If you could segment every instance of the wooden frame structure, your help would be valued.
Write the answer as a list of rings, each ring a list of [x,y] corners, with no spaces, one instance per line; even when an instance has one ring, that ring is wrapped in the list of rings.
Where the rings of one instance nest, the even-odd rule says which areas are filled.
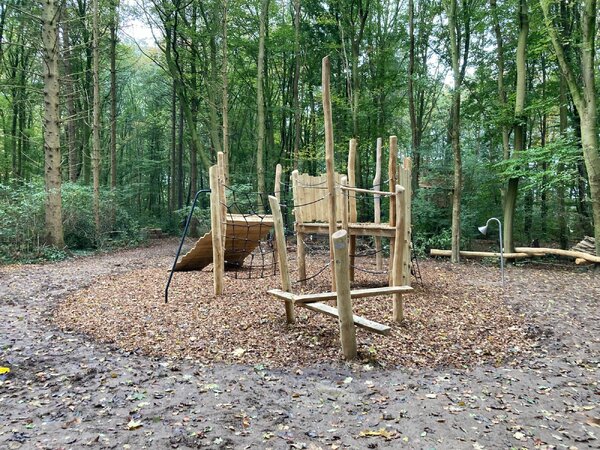
[[[230,265],[241,265],[246,257],[258,246],[260,242],[270,231],[274,224],[272,215],[235,214],[227,212],[227,206],[225,190],[224,157],[223,153],[219,152],[216,165],[211,166],[209,170],[210,192],[211,230],[201,237],[195,244],[175,265],[175,271],[201,270],[212,263],[213,267],[213,282],[215,295],[222,295],[224,287],[224,273],[226,263]]]
[[[292,173],[292,185],[294,206],[295,226],[297,241],[299,280],[306,280],[306,258],[305,237],[310,234],[330,235],[339,229],[346,229],[349,237],[350,267],[350,279],[354,280],[354,268],[357,236],[373,236],[375,240],[377,268],[383,268],[381,252],[382,248],[381,238],[390,238],[390,255],[389,280],[391,285],[396,270],[393,266],[396,247],[396,239],[400,239],[402,246],[402,257],[398,262],[401,266],[401,284],[410,286],[411,199],[411,158],[405,158],[401,167],[397,165],[397,137],[391,136],[389,140],[390,144],[389,171],[389,191],[380,191],[381,158],[378,159],[374,189],[361,189],[356,187],[354,162],[356,158],[356,139],[351,139],[348,160],[348,175],[343,175],[329,170],[326,174],[318,176],[300,174],[297,170]],[[374,195],[374,222],[357,222],[358,215],[355,192]],[[381,223],[381,196],[390,196],[389,222]],[[381,139],[378,139],[378,153],[381,154]],[[399,236],[396,229],[403,224],[402,232]],[[401,185],[402,189],[401,193],[396,192],[396,185]],[[396,202],[401,202],[402,208],[396,208]],[[401,195],[404,200],[397,200]],[[335,283],[332,286],[335,291]]]

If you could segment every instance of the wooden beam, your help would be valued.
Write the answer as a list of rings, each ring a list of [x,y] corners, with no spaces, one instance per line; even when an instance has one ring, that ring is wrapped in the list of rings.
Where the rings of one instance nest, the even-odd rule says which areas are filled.
[[[282,290],[289,292],[291,289],[291,285],[287,257],[287,253],[283,222],[280,206],[277,198],[273,196],[269,196],[269,201],[274,221],[275,234],[277,245],[277,251],[279,263]],[[295,315],[293,301],[286,301],[285,303],[286,319],[288,324],[292,324],[295,323]]]
[[[362,328],[377,334],[385,335],[389,335],[391,331],[390,327],[353,314],[352,319],[355,326]],[[323,303],[312,303],[303,305],[304,308],[333,317],[339,317],[337,308]]]
[[[291,300],[300,306],[303,304],[335,300],[337,297],[337,292],[328,292],[312,294],[295,294],[278,289],[268,290],[268,293],[284,300]],[[398,293],[408,293],[413,291],[413,288],[409,286],[385,286],[387,287],[370,288],[351,290],[350,293],[352,299],[366,298],[370,297],[379,296],[390,295]]]
[[[337,227],[336,210],[335,169],[334,160],[333,122],[332,119],[331,100],[330,89],[330,70],[331,72],[329,57],[327,56],[322,59],[322,95],[324,119],[325,131],[325,156],[326,164],[329,207],[328,221],[329,225],[330,257],[333,260],[333,241],[332,236],[336,231]],[[331,269],[332,283],[332,290],[336,290],[335,272],[333,264]]]

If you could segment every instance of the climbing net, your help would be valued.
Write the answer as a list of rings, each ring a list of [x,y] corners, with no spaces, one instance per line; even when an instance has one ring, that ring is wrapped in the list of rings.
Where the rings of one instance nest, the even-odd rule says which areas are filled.
[[[266,213],[266,196],[251,192],[243,191],[230,186],[225,186],[225,202],[220,204],[226,212],[223,218],[226,224],[225,243],[225,261],[226,273],[236,279],[241,278],[248,279],[274,276],[277,272],[277,260],[273,243],[273,234],[271,230],[273,223],[272,217]]]

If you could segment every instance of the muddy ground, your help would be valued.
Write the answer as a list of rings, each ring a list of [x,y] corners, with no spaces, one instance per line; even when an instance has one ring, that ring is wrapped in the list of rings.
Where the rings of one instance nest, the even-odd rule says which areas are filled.
[[[537,340],[535,352],[500,366],[418,368],[381,368],[363,363],[347,365],[342,362],[274,368],[267,365],[200,364],[191,360],[146,355],[95,341],[78,332],[61,332],[52,319],[57,304],[102,276],[123,274],[132,270],[168,266],[176,244],[169,239],[150,247],[44,265],[11,266],[0,269],[0,366],[12,369],[0,379],[0,449],[159,448],[422,448],[426,449],[537,448],[577,449],[600,448],[600,275],[582,268],[528,265],[508,268],[504,303],[523,318],[527,333]],[[439,271],[458,272],[466,285],[488,287],[497,281],[497,270],[477,264],[452,266],[445,261],[427,261],[421,265],[425,283]]]

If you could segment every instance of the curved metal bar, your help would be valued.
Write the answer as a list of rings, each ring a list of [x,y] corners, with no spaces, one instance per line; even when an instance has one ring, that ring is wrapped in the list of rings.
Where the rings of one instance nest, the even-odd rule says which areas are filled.
[[[165,304],[168,303],[168,292],[169,288],[179,256],[185,240],[193,214],[194,210],[196,206],[199,195],[203,193],[210,193],[210,189],[204,189],[198,191],[195,196],[192,205],[192,207],[188,215],[185,226],[179,246],[172,266],[168,280],[166,285],[164,294]]]

